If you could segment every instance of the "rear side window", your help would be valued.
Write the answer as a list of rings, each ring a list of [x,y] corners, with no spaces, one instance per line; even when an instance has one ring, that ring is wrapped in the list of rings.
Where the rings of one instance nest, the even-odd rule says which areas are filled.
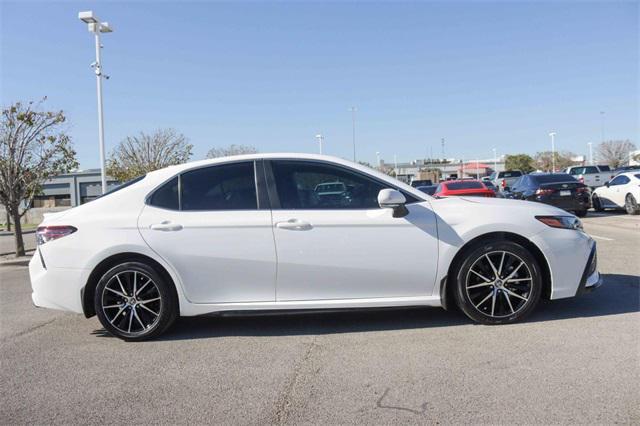
[[[188,171],[181,175],[181,196],[182,210],[200,211],[207,210],[257,210],[257,197],[253,162],[236,163],[219,165]]]
[[[449,190],[454,190],[475,189],[484,189],[484,187],[481,182],[468,181],[464,181],[462,182],[457,182],[447,183],[446,186]]]
[[[179,210],[178,182],[178,178],[177,176],[164,184],[155,191],[150,199],[149,204],[156,207],[174,210]]]
[[[504,172],[500,172],[499,175],[500,178],[507,178],[518,177],[522,176],[522,172],[518,171],[506,171]]]

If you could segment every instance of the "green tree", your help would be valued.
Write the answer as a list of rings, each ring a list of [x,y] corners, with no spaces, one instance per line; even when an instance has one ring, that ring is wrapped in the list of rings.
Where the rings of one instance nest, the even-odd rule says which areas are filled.
[[[63,111],[45,111],[41,109],[46,97],[38,102],[29,102],[25,104],[17,102],[2,110],[0,121],[0,201],[5,207],[14,226],[16,256],[23,256],[25,252],[20,219],[32,205],[34,197],[40,192],[42,184],[48,179],[58,174],[65,173],[78,166],[70,139],[62,128],[66,118]]]
[[[520,170],[525,173],[530,173],[536,169],[534,159],[530,156],[526,154],[517,154],[513,155],[505,155],[505,168],[508,170]]]
[[[187,138],[173,129],[159,129],[150,135],[140,131],[139,135],[126,137],[112,152],[107,163],[107,174],[121,182],[129,180],[155,170],[170,166],[187,162],[191,158],[193,145],[189,143]]]

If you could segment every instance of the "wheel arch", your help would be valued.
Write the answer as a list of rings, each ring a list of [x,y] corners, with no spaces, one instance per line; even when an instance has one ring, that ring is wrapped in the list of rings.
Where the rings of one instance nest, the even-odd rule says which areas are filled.
[[[157,270],[170,285],[178,301],[178,296],[175,282],[165,267],[154,259],[144,254],[133,252],[123,252],[108,256],[96,265],[91,272],[84,287],[81,290],[82,311],[87,319],[95,315],[94,298],[95,290],[100,279],[108,270],[121,263],[136,261],[147,264]],[[179,303],[176,309],[179,315]]]
[[[457,251],[450,264],[447,273],[446,279],[442,281],[444,288],[440,291],[441,302],[443,307],[448,310],[455,308],[453,292],[455,284],[455,271],[463,261],[464,257],[474,245],[482,241],[483,242],[501,240],[507,240],[518,243],[530,251],[540,265],[543,282],[542,297],[546,299],[550,299],[552,287],[551,271],[548,261],[539,247],[528,239],[519,234],[508,232],[490,232],[476,237],[467,242]]]

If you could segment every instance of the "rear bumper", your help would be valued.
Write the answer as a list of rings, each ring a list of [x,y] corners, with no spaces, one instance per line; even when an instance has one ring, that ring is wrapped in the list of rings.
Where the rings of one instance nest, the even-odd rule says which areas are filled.
[[[84,285],[86,274],[84,269],[55,268],[49,267],[45,268],[45,264],[38,253],[33,256],[29,264],[29,272],[32,289],[32,300],[35,306],[74,312],[79,313],[83,313],[81,298],[81,290]]]
[[[579,198],[570,198],[565,200],[561,199],[550,199],[546,197],[536,196],[531,200],[540,202],[560,208],[564,210],[572,211],[576,211],[587,210],[591,207],[590,198],[587,196]]]

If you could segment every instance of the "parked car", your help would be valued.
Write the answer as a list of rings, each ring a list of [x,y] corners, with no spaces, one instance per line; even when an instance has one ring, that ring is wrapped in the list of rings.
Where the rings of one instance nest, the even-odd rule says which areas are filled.
[[[511,188],[509,198],[540,202],[573,212],[580,217],[586,216],[587,212],[590,207],[590,196],[589,189],[582,183],[576,180],[573,176],[563,173],[557,173],[555,174],[531,174],[522,176]]]
[[[640,214],[640,207],[638,203],[640,200],[640,172],[627,172],[618,175],[604,185],[596,189],[592,195],[592,202],[594,210],[598,211],[602,211],[609,208],[616,209],[625,209],[628,214],[635,215]]]
[[[439,185],[431,185],[427,186],[419,186],[415,189],[417,189],[429,195],[433,196],[438,186]]]
[[[614,177],[615,174],[611,171],[609,166],[576,166],[568,167],[564,172],[576,178],[580,182],[584,184],[592,190],[603,185],[607,181]]]
[[[482,183],[489,189],[493,191],[496,197],[500,198],[504,198],[504,193],[497,188],[490,180],[482,180]]]
[[[458,180],[456,181],[451,181],[441,182],[437,187],[434,196],[438,197],[453,196],[470,196],[491,197],[495,197],[495,192],[492,190],[487,188],[481,181],[475,180]]]
[[[36,230],[37,251],[28,264],[34,305],[97,316],[106,331],[125,340],[143,340],[162,334],[178,316],[198,316],[232,311],[325,309],[403,306],[457,306],[470,318],[484,324],[513,323],[533,311],[541,297],[556,299],[571,297],[596,288],[602,281],[597,270],[595,242],[583,231],[580,220],[555,207],[503,199],[451,197],[437,199],[380,172],[339,158],[307,154],[254,154],[191,162],[154,171],[124,188],[77,207],[47,216]],[[342,182],[349,190],[351,201],[347,206],[313,195],[319,183]]]
[[[493,183],[500,191],[508,190],[510,186],[524,174],[518,170],[508,170],[510,171],[494,172],[490,175],[490,179]]]
[[[411,182],[411,186],[415,188],[422,186],[429,186],[433,185],[433,184],[432,180],[428,179],[424,179],[422,180],[412,180]]]
[[[640,165],[629,165],[631,166],[627,166],[619,167],[615,169],[613,175],[617,175],[621,173],[636,171],[640,171]]]

